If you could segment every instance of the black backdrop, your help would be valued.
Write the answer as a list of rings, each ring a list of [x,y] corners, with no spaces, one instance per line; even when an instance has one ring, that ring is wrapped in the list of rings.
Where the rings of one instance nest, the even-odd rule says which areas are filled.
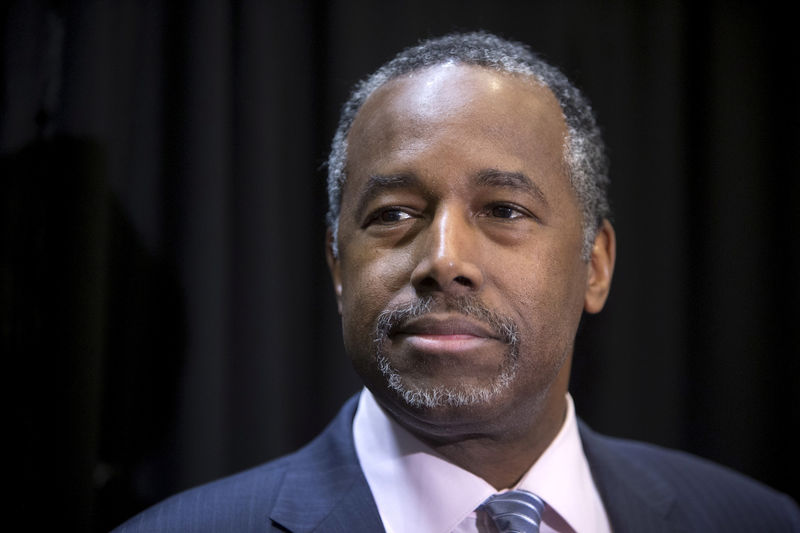
[[[355,1],[132,2],[11,2],[2,8],[2,106],[0,120],[2,239],[2,348],[10,416],[4,439],[12,445],[6,484],[15,492],[10,513],[67,530],[103,531],[165,495],[283,454],[310,439],[359,386],[341,347],[339,327],[323,256],[324,160],[339,108],[352,84],[401,49],[428,35],[482,28],[528,43],[568,73],[594,102],[612,157],[612,199],[620,249],[615,280],[607,311],[584,321],[579,337],[572,388],[579,413],[598,430],[688,450],[719,461],[799,497],[796,433],[798,428],[799,210],[797,158],[800,151],[796,28],[792,19],[766,2],[418,1],[388,3]]]

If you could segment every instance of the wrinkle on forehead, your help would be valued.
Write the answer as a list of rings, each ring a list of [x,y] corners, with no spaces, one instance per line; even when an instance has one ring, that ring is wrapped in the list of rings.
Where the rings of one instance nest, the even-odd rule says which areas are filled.
[[[424,151],[432,139],[430,134],[476,128],[487,141],[495,140],[521,157],[532,152],[563,161],[567,128],[561,109],[554,95],[533,77],[496,71],[482,67],[468,65],[444,64],[411,73],[389,81],[369,97],[356,117],[348,137],[358,142],[348,142],[348,167],[367,151],[375,156]],[[536,139],[535,146],[531,146],[531,138]]]

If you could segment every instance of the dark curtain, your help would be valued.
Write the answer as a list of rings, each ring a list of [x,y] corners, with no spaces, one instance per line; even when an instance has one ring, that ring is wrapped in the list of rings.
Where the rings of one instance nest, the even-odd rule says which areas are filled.
[[[10,420],[4,437],[11,445],[8,509],[27,524],[56,526],[60,530],[103,531],[175,491],[251,466],[295,449],[315,435],[359,385],[342,349],[339,326],[323,254],[324,160],[340,106],[352,84],[417,39],[457,30],[485,29],[526,42],[564,70],[591,98],[605,132],[612,161],[612,199],[620,248],[614,286],[606,311],[583,321],[577,345],[572,388],[579,414],[597,430],[680,448],[714,459],[800,498],[796,438],[800,408],[798,249],[799,56],[794,20],[767,2],[621,2],[335,1],[16,2],[1,7],[0,209],[1,215],[0,326]]]

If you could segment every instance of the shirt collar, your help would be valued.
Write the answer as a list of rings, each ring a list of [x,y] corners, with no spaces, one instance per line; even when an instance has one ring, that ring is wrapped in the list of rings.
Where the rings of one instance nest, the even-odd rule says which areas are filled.
[[[487,498],[496,492],[492,486],[481,478],[449,462],[403,428],[385,413],[368,390],[363,389],[353,425],[356,452],[387,531],[397,533],[425,531],[450,532],[467,517]],[[571,397],[567,393],[567,413],[561,430],[539,459],[522,478],[517,487],[536,493],[578,532],[608,531],[608,521],[583,452]],[[597,527],[605,523],[605,529]]]
[[[539,459],[534,463],[515,488],[520,488],[537,494],[551,507],[577,532],[610,532],[610,525],[598,491],[592,478],[590,468],[582,447],[573,400],[567,393],[567,411],[565,420],[560,431]]]

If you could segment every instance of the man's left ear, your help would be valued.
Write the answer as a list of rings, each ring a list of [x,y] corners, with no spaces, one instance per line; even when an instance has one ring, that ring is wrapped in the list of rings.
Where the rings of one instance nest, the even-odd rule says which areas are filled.
[[[614,229],[608,220],[604,219],[597,232],[588,265],[589,273],[585,295],[584,308],[587,313],[597,313],[602,310],[609,294],[616,256],[616,239]]]

